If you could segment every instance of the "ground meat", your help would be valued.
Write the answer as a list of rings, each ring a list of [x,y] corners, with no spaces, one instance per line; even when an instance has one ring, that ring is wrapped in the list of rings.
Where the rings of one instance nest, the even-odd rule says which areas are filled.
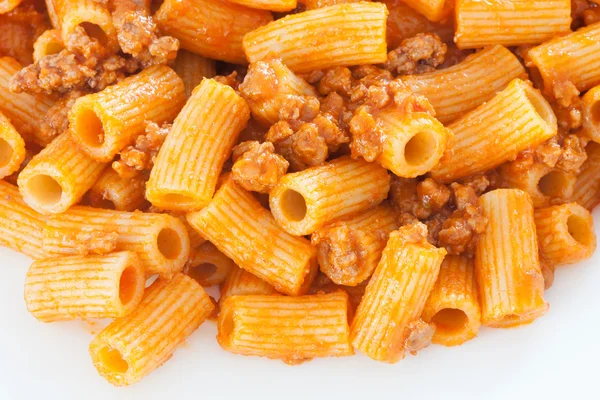
[[[34,41],[46,30],[51,28],[45,16],[41,13],[31,4],[23,4],[5,14],[0,14],[0,46],[0,57],[7,56],[14,57],[21,65],[27,65],[33,62],[32,54]],[[4,38],[8,38],[8,40],[1,40]]]
[[[477,196],[480,196],[487,191],[486,190],[492,186],[491,178],[491,174],[478,174],[470,176],[464,179],[460,182],[463,185],[471,187],[474,191]]]
[[[172,124],[164,124],[161,126],[153,122],[147,122],[144,134],[137,137],[134,144],[126,147],[120,153],[120,159],[112,163],[112,168],[123,178],[131,178],[137,176],[139,173],[150,170],[154,164],[155,159],[171,128]]]
[[[319,134],[324,140],[330,153],[337,152],[341,145],[350,142],[349,138],[339,126],[334,115],[326,112],[322,112],[311,121],[317,127]]]
[[[318,99],[312,96],[304,95],[289,95],[284,98],[279,111],[279,119],[282,120],[289,121],[292,126],[299,126],[300,123],[312,121],[318,114],[320,110],[320,103]]]
[[[327,145],[323,137],[319,135],[318,127],[314,124],[310,123],[306,123],[301,125],[300,129],[292,136],[292,156],[290,161],[295,167],[295,169],[303,169],[307,167],[321,165],[326,160],[328,153]]]
[[[326,95],[335,92],[343,96],[350,97],[353,84],[352,79],[352,74],[349,68],[341,67],[337,67],[325,71],[317,86],[318,90],[321,95]]]
[[[238,90],[243,80],[243,77],[237,72],[239,71],[234,71],[227,75],[219,75],[214,77],[213,79],[218,82],[222,84],[227,85],[231,87],[236,90]]]
[[[273,143],[267,142],[261,144],[256,141],[252,142],[243,142],[234,148],[233,153],[234,164],[232,168],[232,176],[235,181],[246,190],[264,193],[269,193],[281,178],[287,171],[289,164],[284,157],[275,153]]]
[[[566,130],[573,130],[579,128],[582,124],[582,103],[579,97],[573,100],[572,104],[566,107],[562,106],[555,102],[551,103],[553,110],[557,118],[558,124],[559,127]]]
[[[117,232],[88,231],[81,231],[69,236],[65,236],[63,239],[63,244],[65,247],[74,249],[74,254],[81,255],[95,254],[99,255],[103,254],[107,254],[115,250],[117,244],[118,234]]]
[[[580,93],[576,87],[570,80],[562,79],[553,79],[552,90],[552,95],[558,105],[566,108],[570,107],[578,102]]]
[[[451,192],[445,185],[439,184],[431,178],[428,178],[418,184],[416,189],[418,198],[423,207],[431,212],[439,211],[441,209],[447,204],[451,196]]]
[[[403,40],[400,46],[388,53],[388,59],[384,65],[385,69],[402,75],[411,74],[416,74],[433,71],[439,65],[443,63],[447,48],[438,35],[431,33],[419,33],[413,37]]]
[[[413,321],[405,328],[407,333],[405,335],[406,339],[403,347],[413,355],[417,355],[417,352],[429,346],[435,332],[435,325],[426,322],[419,318],[418,320]]]
[[[385,135],[382,127],[377,122],[368,110],[370,110],[366,105],[358,108],[349,123],[349,128],[353,138],[350,146],[352,158],[362,157],[367,161],[372,162],[376,160],[383,150],[383,143],[385,139]]]
[[[585,151],[585,142],[575,135],[569,135],[564,139],[561,147],[562,151],[561,156],[557,162],[556,167],[566,172],[574,173],[578,173],[580,168],[587,158],[587,154]]]
[[[516,173],[529,170],[534,163],[540,163],[545,165],[550,168],[557,168],[569,173],[577,173],[583,163],[587,159],[587,155],[584,149],[587,142],[585,139],[574,134],[569,134],[559,129],[559,134],[533,149],[528,149],[520,153],[512,163],[511,168]]]
[[[67,130],[69,125],[68,114],[77,99],[78,98],[89,93],[87,90],[76,89],[67,93],[51,106],[41,124],[40,131],[41,136],[49,140],[57,136],[66,130]]]

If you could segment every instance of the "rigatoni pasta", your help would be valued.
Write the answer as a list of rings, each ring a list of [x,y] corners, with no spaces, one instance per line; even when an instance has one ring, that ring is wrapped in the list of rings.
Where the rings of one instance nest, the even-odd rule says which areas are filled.
[[[116,31],[113,25],[111,15],[108,9],[107,4],[93,0],[46,0],[53,3],[56,16],[57,27],[61,30],[62,38],[68,49],[70,43],[69,39],[71,35],[75,33],[76,28],[81,27],[90,38],[97,40],[100,44],[114,49],[117,45]]]
[[[120,211],[134,211],[139,209],[146,203],[144,195],[145,191],[145,183],[144,179],[138,176],[131,178],[123,178],[112,168],[106,168],[102,174],[90,189],[87,195],[91,205],[98,208],[112,209]]]
[[[204,57],[186,50],[180,50],[178,53],[174,63],[173,68],[182,80],[184,84],[185,88],[186,97],[189,98],[193,92],[194,88],[200,84],[204,78],[213,78],[216,74],[216,68],[215,61]]]
[[[454,6],[454,1],[448,0],[403,0],[406,4],[420,13],[426,17],[431,21],[437,22],[442,20],[448,16],[451,13]],[[460,0],[457,1],[460,3]]]
[[[600,85],[598,85],[588,91],[582,98],[582,134],[595,141],[600,143]]]
[[[234,262],[221,252],[210,242],[206,242],[194,250],[194,255],[188,262],[186,268],[186,274],[198,282],[201,286],[206,287],[220,284],[227,279],[228,276],[236,266]]]
[[[280,12],[290,11],[295,9],[297,5],[297,0],[230,0],[231,3],[237,4],[251,8],[256,9],[266,10]]]
[[[275,295],[279,294],[273,286],[242,268],[235,266],[230,273],[225,281],[220,288],[220,297],[219,302],[222,303],[227,297],[242,295]]]
[[[125,316],[134,310],[141,300],[144,292],[145,276],[140,260],[135,252],[118,252],[106,255],[75,256],[35,261],[29,269],[25,281],[25,301],[28,311],[39,320],[45,322],[63,321],[75,319],[110,318],[117,318]]]
[[[10,175],[14,172],[18,170],[26,155],[25,143],[23,139],[6,117],[0,111],[0,179]]]
[[[600,203],[600,144],[591,141],[586,147],[587,160],[583,163],[574,186],[572,198],[573,200],[587,209],[591,210]]]
[[[34,47],[33,58],[34,62],[39,62],[43,58],[47,56],[59,53],[65,49],[64,43],[62,37],[60,30],[56,29],[51,29],[46,31],[36,39],[34,43]]]
[[[308,72],[312,70],[342,66],[384,63],[387,58],[385,37],[387,12],[385,4],[362,2],[358,3],[340,4],[287,16],[244,35],[243,45],[246,56],[251,63],[272,58],[280,58],[293,72]]]

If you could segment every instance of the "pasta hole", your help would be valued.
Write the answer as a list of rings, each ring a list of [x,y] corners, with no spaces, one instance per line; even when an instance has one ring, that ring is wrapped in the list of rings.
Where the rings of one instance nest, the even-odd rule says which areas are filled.
[[[545,88],[544,85],[544,81],[542,76],[538,68],[534,66],[530,67],[529,68],[529,75],[536,88],[543,92]]]
[[[596,162],[600,160],[600,144],[593,141],[591,141],[586,145],[585,149],[585,153],[586,152],[588,156],[588,160],[592,160]]]
[[[65,49],[65,48],[61,43],[57,42],[48,42],[45,48],[45,55],[52,55],[60,53],[61,51]]]
[[[14,150],[12,146],[5,140],[1,138],[0,139],[0,167],[3,167],[7,165],[11,160],[13,156],[14,152]]]
[[[126,373],[128,369],[128,364],[123,358],[119,351],[108,346],[104,346],[99,352],[98,355],[101,362],[104,366],[106,368],[113,373],[122,374]]]
[[[93,110],[82,110],[77,116],[76,125],[77,123],[77,131],[78,135],[84,144],[93,147],[100,147],[104,142],[105,133],[102,122]]]
[[[84,22],[78,25],[83,28],[88,36],[92,39],[96,39],[100,44],[105,45],[108,41],[108,37],[104,31],[99,25],[88,22]]]
[[[450,335],[458,333],[466,327],[469,321],[467,316],[464,311],[458,309],[450,308],[444,308],[436,313],[433,317],[432,321],[436,326],[436,331],[446,334]]]
[[[101,199],[101,200],[94,203],[94,207],[111,210],[115,210],[116,208],[115,204],[111,201],[107,199]]]
[[[591,119],[594,124],[600,123],[600,101],[596,101],[592,106],[590,110]]]
[[[132,267],[127,267],[122,273],[120,278],[119,287],[119,297],[122,304],[124,305],[130,302],[136,293],[136,291],[138,284],[138,275],[136,269]]]
[[[433,134],[425,131],[426,132],[420,132],[415,135],[405,144],[404,155],[406,162],[410,165],[421,165],[427,162],[434,153],[437,146],[437,142]]]
[[[552,126],[556,126],[556,118],[551,108],[548,103],[540,93],[536,91],[529,87],[526,87],[524,91],[525,94],[539,116],[545,121],[547,125]]]
[[[592,235],[588,221],[584,218],[573,214],[568,217],[567,221],[567,225],[568,231],[571,236],[575,240],[585,246],[590,246],[592,241]]]
[[[182,245],[180,237],[178,233],[174,229],[166,228],[161,230],[158,236],[157,241],[157,245],[159,250],[164,257],[171,260],[176,259],[182,251]]]
[[[26,191],[41,204],[49,206],[58,203],[62,197],[63,190],[59,183],[55,179],[48,175],[36,175],[27,181],[26,186]]]
[[[511,325],[519,323],[522,319],[519,315],[515,314],[507,314],[499,323],[498,325],[502,326],[503,325]]]
[[[188,275],[202,285],[202,282],[216,273],[218,268],[215,264],[209,263],[203,263],[199,265],[190,269]]]
[[[234,324],[233,313],[231,312],[226,312],[224,316],[220,326],[219,327],[219,333],[225,336],[226,337],[230,337],[232,334],[234,330]]]
[[[304,198],[301,194],[296,191],[288,189],[281,195],[281,210],[286,218],[295,221],[301,221],[306,216],[307,210],[306,202]]]
[[[560,197],[564,192],[565,187],[569,185],[566,174],[556,170],[548,173],[541,178],[538,183],[538,188],[541,193],[545,196],[550,197]]]

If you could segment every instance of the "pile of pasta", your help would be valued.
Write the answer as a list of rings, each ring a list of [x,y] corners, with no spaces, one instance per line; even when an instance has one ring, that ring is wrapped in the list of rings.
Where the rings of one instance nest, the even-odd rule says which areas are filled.
[[[41,322],[104,318],[114,320],[92,340],[88,351],[98,372],[114,385],[134,384],[170,358],[177,347],[207,319],[218,318],[218,343],[228,352],[280,359],[292,364],[318,357],[353,355],[356,349],[377,361],[393,363],[433,343],[454,346],[474,338],[482,325],[499,328],[528,324],[548,311],[544,291],[552,284],[554,267],[590,258],[597,245],[590,211],[600,200],[600,21],[596,1],[460,0],[416,0],[359,2],[348,0],[166,0],[153,4],[149,1],[45,0],[0,0],[0,107],[0,244],[34,258],[24,283],[27,310]],[[215,302],[203,288],[220,285],[220,299]]]

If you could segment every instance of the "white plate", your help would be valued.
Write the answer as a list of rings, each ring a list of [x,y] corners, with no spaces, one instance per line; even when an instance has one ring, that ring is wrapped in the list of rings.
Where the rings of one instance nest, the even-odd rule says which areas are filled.
[[[94,332],[100,329],[81,322],[45,324],[37,321],[27,313],[23,299],[23,282],[30,260],[7,249],[0,249],[0,347],[0,400],[35,399],[205,399],[345,399],[352,398],[372,400],[381,395],[397,400],[428,399],[494,400],[499,399],[598,399],[597,389],[600,353],[600,250],[593,259],[573,266],[563,267],[557,271],[554,284],[546,296],[551,306],[547,315],[527,326],[513,329],[482,329],[479,337],[459,347],[449,348],[433,346],[394,365],[374,362],[362,355],[347,358],[314,360],[298,366],[289,366],[279,361],[233,355],[222,351],[215,340],[216,327],[214,322],[205,322],[175,354],[173,358],[138,384],[125,388],[114,388],[96,373],[86,350]],[[600,211],[594,215],[600,227]]]

